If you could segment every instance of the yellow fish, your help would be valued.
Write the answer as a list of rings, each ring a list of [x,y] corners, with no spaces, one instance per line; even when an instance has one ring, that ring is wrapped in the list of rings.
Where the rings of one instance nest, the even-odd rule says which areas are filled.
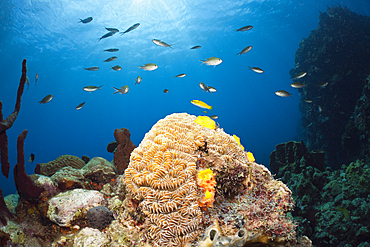
[[[346,220],[350,220],[351,219],[349,211],[345,208],[343,208],[340,206],[338,206],[338,210],[336,211],[341,211],[343,213],[344,217]]]
[[[233,137],[237,142],[242,149],[244,150],[244,146],[242,144],[241,146],[240,139],[240,138],[234,134]]]
[[[212,129],[215,129],[216,127],[215,121],[211,119],[207,116],[198,116],[194,122],[203,126],[204,127]]]
[[[208,104],[205,103],[199,100],[192,100],[191,102],[192,104],[197,106],[203,108],[211,110],[213,109],[213,107],[208,105]]]

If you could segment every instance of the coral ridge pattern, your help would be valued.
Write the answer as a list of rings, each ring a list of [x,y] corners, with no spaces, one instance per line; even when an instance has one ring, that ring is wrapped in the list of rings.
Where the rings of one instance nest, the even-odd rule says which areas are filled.
[[[212,130],[194,122],[197,117],[184,113],[174,113],[158,121],[146,135],[141,143],[131,154],[129,167],[125,171],[125,180],[126,186],[133,199],[140,201],[139,206],[145,215],[149,241],[154,246],[184,246],[195,240],[205,230],[204,226],[205,218],[199,204],[205,193],[204,189],[197,185],[197,176],[198,172],[207,168],[219,170],[217,174],[221,175],[221,170],[231,170],[236,166],[242,166],[246,171],[249,165],[244,152],[235,139],[219,128]],[[200,160],[203,155],[218,157],[218,162],[208,163],[208,167],[202,167]],[[282,182],[269,187],[276,187],[277,194],[282,193],[289,197],[291,193],[285,185],[284,190],[280,192]],[[242,182],[249,180],[246,175]],[[270,176],[268,170],[265,176]],[[219,201],[223,202],[220,195]]]

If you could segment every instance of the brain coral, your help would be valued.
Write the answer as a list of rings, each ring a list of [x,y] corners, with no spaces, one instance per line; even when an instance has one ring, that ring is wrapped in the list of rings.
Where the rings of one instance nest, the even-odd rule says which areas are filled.
[[[127,188],[136,200],[140,201],[139,205],[147,216],[146,221],[149,239],[154,246],[183,246],[196,238],[202,229],[203,215],[198,203],[204,195],[205,191],[196,184],[198,170],[204,169],[199,162],[199,157],[205,152],[210,156],[217,156],[224,169],[232,168],[236,165],[247,167],[247,161],[244,152],[233,137],[227,134],[221,129],[212,130],[194,122],[196,117],[185,113],[171,114],[163,119],[158,121],[146,135],[141,143],[131,154],[129,167],[125,170],[125,180]],[[215,161],[214,165],[219,164]]]
[[[61,155],[56,159],[47,163],[36,164],[35,173],[47,176],[52,176],[57,171],[62,168],[65,167],[69,166],[76,169],[79,169],[85,166],[86,164],[83,160],[76,156],[70,155]]]

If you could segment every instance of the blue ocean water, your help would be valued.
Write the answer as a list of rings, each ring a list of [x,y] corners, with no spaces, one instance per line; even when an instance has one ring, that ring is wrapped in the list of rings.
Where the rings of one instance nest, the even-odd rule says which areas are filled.
[[[33,174],[36,163],[50,162],[62,154],[97,156],[112,160],[114,156],[106,151],[107,144],[114,140],[113,131],[117,128],[129,128],[133,143],[138,146],[144,136],[158,120],[173,112],[185,112],[195,115],[219,115],[217,121],[227,133],[239,136],[244,147],[254,154],[257,162],[268,165],[269,155],[277,144],[292,140],[300,140],[300,113],[298,109],[299,95],[297,90],[290,87],[289,71],[294,65],[294,55],[301,40],[317,27],[319,11],[324,12],[328,6],[344,5],[358,14],[370,15],[370,3],[366,1],[305,0],[289,1],[248,0],[242,1],[232,0],[202,1],[184,0],[82,1],[70,0],[60,1],[2,0],[0,7],[0,99],[3,103],[4,118],[13,112],[20,77],[22,59],[27,59],[28,75],[30,82],[29,88],[25,87],[19,115],[12,128],[7,131],[9,142],[9,156],[11,171],[9,178],[1,176],[0,185],[5,195],[15,192],[12,170],[17,161],[16,140],[24,128],[29,130],[25,143],[25,157],[34,152],[36,159],[32,164],[26,160],[26,170],[28,174]],[[117,34],[97,42],[107,32],[104,27],[117,28],[123,32],[135,23],[141,23],[138,28],[123,35]],[[218,66],[201,65],[200,60],[216,56],[224,61]],[[214,107],[212,111],[202,109],[189,103],[195,99],[201,100]],[[137,67],[147,63],[155,63],[160,67],[154,71],[144,71]],[[159,39],[173,45],[173,49],[155,45],[151,39]],[[201,90],[199,82],[216,88],[217,92],[212,94]],[[129,85],[128,94],[113,94],[114,88]],[[278,90],[285,90],[292,93],[292,97],[280,98],[273,93]],[[90,85],[103,86],[101,91],[85,92],[82,87]],[[37,104],[49,93],[55,97],[47,104]],[[240,56],[236,55],[246,46],[253,46],[252,51]],[[235,32],[239,28],[252,24],[254,29],[244,32]],[[248,66],[261,68],[265,71],[262,75],[249,70]],[[99,71],[85,71],[84,67],[99,66]],[[78,21],[91,16],[93,20],[89,23],[83,24]],[[107,63],[102,62],[111,56],[118,56],[117,60]],[[111,53],[102,51],[111,48],[119,48],[119,52]],[[120,65],[123,70],[115,71],[109,66]],[[142,82],[136,86],[134,79],[142,76]],[[82,102],[86,102],[80,111],[74,108]],[[185,78],[174,78],[181,73],[187,73]],[[37,72],[39,76],[37,86],[34,81]],[[200,44],[200,49],[189,49]]]

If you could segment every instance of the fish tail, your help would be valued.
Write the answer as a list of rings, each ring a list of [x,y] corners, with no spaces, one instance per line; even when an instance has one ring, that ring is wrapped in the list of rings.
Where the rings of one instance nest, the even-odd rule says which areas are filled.
[[[103,90],[100,88],[104,85],[102,85],[98,87],[99,90]]]
[[[202,62],[200,66],[206,62],[203,60],[198,60]]]
[[[208,109],[212,110],[213,108],[213,106],[209,106],[211,107]]]

